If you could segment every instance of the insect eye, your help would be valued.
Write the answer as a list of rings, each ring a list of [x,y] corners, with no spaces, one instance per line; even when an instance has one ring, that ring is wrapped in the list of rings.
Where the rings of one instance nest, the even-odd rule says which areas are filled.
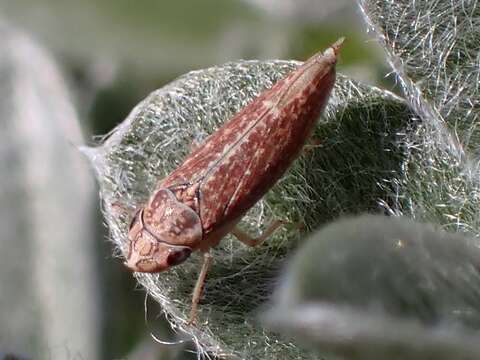
[[[184,262],[190,255],[192,251],[189,247],[185,247],[180,249],[171,250],[167,258],[167,264],[170,266],[174,266]]]
[[[134,225],[139,218],[141,211],[142,210],[138,210],[135,214],[131,221],[129,225],[129,230],[131,230]]]

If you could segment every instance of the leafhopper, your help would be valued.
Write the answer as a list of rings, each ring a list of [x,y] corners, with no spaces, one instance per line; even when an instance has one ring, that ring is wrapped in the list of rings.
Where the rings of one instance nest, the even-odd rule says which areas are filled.
[[[299,155],[327,102],[335,81],[335,67],[339,50],[344,39],[340,39],[323,52],[315,54],[303,64],[256,98],[211,135],[188,156],[181,165],[160,182],[145,205],[137,211],[132,220],[128,234],[129,245],[125,265],[133,271],[153,273],[164,271],[187,260],[193,251],[201,251],[204,255],[204,261],[193,294],[190,320],[194,321],[201,292],[211,261],[209,250],[217,245],[229,232],[249,246],[257,245],[270,235],[282,222],[276,221],[259,238],[252,238],[235,226],[243,216],[279,179]]]

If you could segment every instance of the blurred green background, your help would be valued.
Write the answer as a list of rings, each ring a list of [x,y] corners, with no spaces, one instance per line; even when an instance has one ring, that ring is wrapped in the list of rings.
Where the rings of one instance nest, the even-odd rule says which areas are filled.
[[[54,60],[66,81],[70,98],[76,110],[86,144],[95,145],[94,136],[107,133],[123,120],[135,105],[149,93],[188,71],[239,59],[304,59],[342,36],[348,37],[339,62],[339,71],[361,81],[394,89],[392,83],[384,76],[388,71],[381,52],[367,36],[355,4],[347,0],[225,0],[177,1],[155,0],[130,1],[82,0],[3,0],[0,4],[0,21],[24,33],[47,51]],[[150,302],[148,326],[146,325],[144,307],[145,293],[137,287],[131,275],[114,256],[113,246],[108,242],[108,232],[103,225],[97,197],[94,190],[90,214],[94,228],[90,250],[95,266],[92,281],[97,283],[91,288],[99,290],[93,303],[98,309],[95,314],[98,343],[90,345],[98,359],[167,359],[173,352],[155,343],[150,336],[151,331],[162,338],[168,338],[168,331],[164,329],[158,305]],[[0,352],[13,352],[37,358],[46,358],[49,356],[35,354],[35,349],[10,348],[0,339]],[[15,288],[13,278],[3,277],[2,292]],[[6,192],[6,187],[2,185],[11,175],[5,170],[0,181],[0,191]],[[0,232],[0,242],[18,243],[13,239]],[[22,337],[21,333],[6,329],[10,336]],[[72,358],[83,352],[69,353],[67,344],[65,353]],[[189,353],[181,350],[178,358],[188,358]],[[0,42],[0,53],[10,51]],[[9,265],[7,261],[0,264],[0,272]],[[11,310],[4,306],[0,311],[6,315]],[[50,354],[52,359],[66,356]],[[28,60],[34,63],[37,59],[33,57]],[[9,122],[5,116],[1,121]],[[10,327],[8,321],[3,326]]]

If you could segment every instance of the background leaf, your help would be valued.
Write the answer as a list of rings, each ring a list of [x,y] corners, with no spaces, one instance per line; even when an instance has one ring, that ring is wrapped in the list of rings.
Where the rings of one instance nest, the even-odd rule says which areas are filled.
[[[478,100],[478,82],[475,77],[478,60],[478,41],[473,41],[478,33],[477,23],[480,15],[476,2],[466,1],[447,2],[439,1],[412,1],[402,2],[361,0],[360,5],[367,22],[385,50],[388,60],[404,89],[406,100],[422,120],[422,125],[412,139],[409,158],[405,165],[405,180],[399,190],[398,197],[401,203],[397,214],[404,214],[420,220],[442,225],[450,230],[477,234],[479,228],[478,219],[479,198],[477,149],[479,142],[477,131],[478,113],[476,104]]]
[[[74,146],[82,143],[80,123],[70,101],[64,80],[49,53],[24,34],[0,22],[0,41],[2,48],[0,55],[0,162],[1,166],[0,177],[0,280],[2,286],[0,293],[0,345],[1,351],[16,352],[36,358],[64,359],[70,356],[81,356],[95,360],[99,354],[99,341],[100,317],[95,253],[93,249],[94,218],[90,215],[94,205],[93,183],[87,163]]]
[[[366,215],[358,217],[339,220],[325,227],[310,237],[290,261],[274,297],[275,303],[263,318],[272,329],[288,335],[303,343],[315,348],[323,355],[326,351],[352,359],[477,359],[480,355],[480,348],[477,339],[480,322],[480,252],[477,246],[465,237],[437,230],[431,226],[419,224],[405,218]]]
[[[480,10],[476,1],[406,1],[398,2],[392,1],[360,0],[359,2],[367,22],[380,41],[386,52],[387,58],[403,86],[408,100],[419,115],[433,127],[445,127],[458,147],[458,151],[465,150],[476,156],[478,151],[479,139],[477,126],[478,118],[478,68],[480,44],[478,40],[480,35],[478,24]]]

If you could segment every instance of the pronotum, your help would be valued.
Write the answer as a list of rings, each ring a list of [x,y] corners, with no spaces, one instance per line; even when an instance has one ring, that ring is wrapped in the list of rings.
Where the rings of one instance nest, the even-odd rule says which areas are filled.
[[[204,253],[204,261],[193,294],[190,321],[194,321],[201,292],[211,261],[209,249],[216,246],[226,234],[231,233],[242,242],[250,246],[258,245],[273,232],[282,222],[274,222],[259,238],[251,238],[235,226],[242,217],[280,178],[300,153],[328,100],[335,81],[335,66],[339,50],[343,41],[343,37],[325,50],[314,55],[301,66],[276,83],[273,87],[263,92],[222,126],[191,153],[177,169],[160,181],[146,204],[136,212],[131,222],[128,234],[129,246],[126,264],[131,270],[139,272],[160,272],[185,261],[194,250]]]

